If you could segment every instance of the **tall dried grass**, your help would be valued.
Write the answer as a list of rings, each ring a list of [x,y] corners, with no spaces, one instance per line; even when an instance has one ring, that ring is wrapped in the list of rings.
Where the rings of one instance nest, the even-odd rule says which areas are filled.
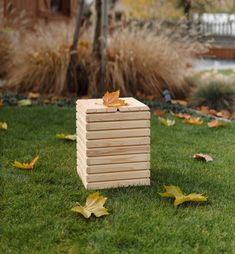
[[[45,26],[42,25],[37,28],[34,33],[28,33],[20,44],[15,45],[14,50],[14,54],[15,60],[10,69],[8,78],[7,87],[9,89],[14,89],[20,92],[34,91],[44,94],[58,94],[56,95],[68,94],[68,89],[69,85],[66,81],[67,75],[67,71],[70,58],[70,47],[72,40],[74,26],[72,22],[68,24],[53,24]],[[89,43],[80,43],[81,46],[78,45],[78,83],[83,85],[85,82],[88,87],[89,79],[88,81],[89,73],[89,64],[91,61],[91,57]],[[87,34],[83,32],[83,38],[86,38]],[[79,92],[82,89],[78,89]]]
[[[108,64],[107,77],[107,84],[112,87],[105,87],[104,90],[111,88],[120,89],[123,95],[129,95],[127,94],[135,95],[137,91],[139,91],[147,95],[153,95],[158,98],[162,97],[163,90],[168,89],[174,97],[185,97],[188,93],[190,89],[190,85],[187,81],[187,76],[190,71],[190,67],[193,57],[200,52],[204,50],[204,45],[189,37],[180,37],[178,33],[169,34],[163,31],[159,34],[145,27],[141,28],[135,28],[130,29],[130,28],[119,31],[113,34],[110,44],[110,50],[111,60]]]
[[[11,41],[9,33],[5,31],[0,31],[0,78],[4,78],[8,72],[9,67],[11,62],[12,56],[12,55]]]
[[[0,18],[1,16],[0,23],[0,78],[5,78],[8,73],[11,62],[14,61],[14,45],[12,44],[16,44],[19,43],[21,35],[23,37],[25,33],[29,27],[32,28],[32,24],[28,18],[27,18],[25,13],[23,10],[21,13],[17,13],[17,16],[14,9],[11,11],[11,15],[8,16],[10,17],[4,17],[3,12],[3,7],[0,7]]]
[[[122,95],[135,95],[139,92],[161,98],[163,90],[169,89],[174,98],[182,98],[186,96],[190,90],[190,86],[187,80],[187,75],[192,58],[205,48],[200,43],[188,37],[181,37],[179,33],[170,33],[165,31],[157,34],[152,30],[144,26],[145,27],[131,27],[116,31],[110,37],[108,48],[108,60],[107,69],[103,91],[117,89],[121,90]],[[41,27],[34,33],[29,33],[20,44],[14,45],[14,64],[11,65],[8,82],[8,88],[16,89],[21,92],[33,91],[42,93],[59,94],[65,94],[68,90],[68,84],[66,84],[66,77],[69,60],[69,47],[71,43],[73,28],[73,23],[66,25],[52,25],[48,27]],[[92,40],[90,30],[83,34],[78,49],[78,62],[77,73],[79,86],[78,91],[82,94],[86,93],[88,89],[92,95],[96,90],[97,84],[97,73],[100,67],[92,54],[91,45]]]

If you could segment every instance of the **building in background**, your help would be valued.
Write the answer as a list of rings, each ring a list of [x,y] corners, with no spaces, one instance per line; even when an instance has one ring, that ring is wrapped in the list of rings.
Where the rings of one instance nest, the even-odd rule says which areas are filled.
[[[3,0],[3,14],[5,18],[13,18],[19,15],[24,15],[28,19],[34,23],[40,20],[41,21],[49,22],[52,21],[67,21],[71,19],[76,13],[77,8],[79,4],[79,0],[23,0]]]

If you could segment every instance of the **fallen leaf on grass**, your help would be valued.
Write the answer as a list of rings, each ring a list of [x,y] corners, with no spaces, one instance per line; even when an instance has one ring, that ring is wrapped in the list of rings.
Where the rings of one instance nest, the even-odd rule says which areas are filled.
[[[208,122],[208,127],[211,128],[223,127],[224,125],[225,124],[221,121],[217,120],[213,120],[210,122]]]
[[[218,113],[216,110],[212,109],[209,110],[209,115],[216,116],[217,116],[217,112]]]
[[[28,95],[28,99],[36,99],[41,95],[39,93],[29,92]]]
[[[166,190],[166,192],[162,193],[158,193],[163,197],[175,198],[174,202],[174,206],[177,206],[185,202],[202,202],[207,201],[208,197],[204,196],[200,194],[194,193],[192,193],[188,195],[184,195],[182,191],[178,186],[171,185],[169,186],[164,186],[164,187]]]
[[[195,153],[193,157],[198,160],[203,160],[207,162],[212,161],[213,161],[213,159],[210,155],[206,154],[198,153],[196,155]]]
[[[62,134],[56,134],[56,138],[64,140],[75,141],[76,141],[76,134],[71,135],[73,134],[67,134],[69,135],[65,134],[61,133]]]
[[[107,197],[100,196],[99,193],[100,192],[96,192],[92,194],[91,194],[87,197],[85,206],[82,206],[79,204],[71,209],[71,211],[82,214],[85,218],[89,218],[90,217],[92,213],[97,217],[100,217],[104,215],[108,215],[109,214],[107,209],[104,206],[105,203],[107,199]]]
[[[192,116],[190,114],[182,113],[175,113],[171,111],[171,113],[170,111],[171,115],[175,116],[177,118],[184,119],[188,119]]]
[[[19,100],[18,102],[18,106],[31,106],[32,104],[31,100],[29,99],[22,99],[24,100]]]
[[[175,120],[165,119],[167,118],[158,117],[160,118],[158,118],[161,124],[166,126],[169,127],[175,125]]]
[[[7,123],[5,122],[0,122],[0,129],[7,130],[8,128]]]
[[[195,117],[197,118],[192,118],[186,119],[185,118],[184,123],[195,125],[202,125],[203,123],[203,119],[202,121],[200,117]]]
[[[231,114],[232,115],[228,110],[223,110],[219,112],[217,112],[217,117],[221,117],[227,119],[231,118]]]
[[[44,100],[43,98],[43,103],[46,104],[51,104],[51,100],[47,98],[45,98]]]
[[[184,100],[171,100],[172,104],[178,104],[185,107],[188,105],[188,102]]]
[[[154,110],[153,113],[154,115],[160,117],[164,115],[165,115],[166,111],[164,110]]]
[[[124,101],[126,100],[119,99],[120,93],[120,91],[118,90],[114,92],[106,92],[102,99],[103,99],[103,104],[108,107],[117,107],[117,108],[121,106],[124,106],[129,105]]]
[[[204,114],[209,114],[210,109],[209,108],[208,106],[202,106],[198,108],[198,112],[199,111]]]
[[[25,169],[32,170],[34,167],[39,158],[38,154],[30,163],[22,163],[20,162],[15,160],[13,164],[13,166],[19,169]]]

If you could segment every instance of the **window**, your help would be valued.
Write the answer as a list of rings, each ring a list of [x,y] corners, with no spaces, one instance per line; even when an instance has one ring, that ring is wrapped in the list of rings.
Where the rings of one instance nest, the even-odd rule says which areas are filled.
[[[51,11],[56,14],[60,14],[68,16],[70,15],[70,1],[68,0],[51,0],[50,7]]]

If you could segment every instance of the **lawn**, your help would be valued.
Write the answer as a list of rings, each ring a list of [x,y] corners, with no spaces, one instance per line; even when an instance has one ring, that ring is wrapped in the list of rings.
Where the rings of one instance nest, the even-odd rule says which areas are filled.
[[[154,253],[168,253],[172,254],[181,253],[234,253],[234,233],[235,223],[234,219],[235,181],[235,125],[231,124],[219,129],[208,129],[207,125],[195,126],[182,124],[179,119],[174,127],[166,127],[159,124],[156,117],[152,117],[151,140],[151,187],[136,187],[102,190],[101,194],[109,197],[106,206],[110,212],[110,216],[85,220],[82,216],[74,214],[70,210],[77,201],[84,203],[86,196],[93,191],[85,190],[76,172],[76,159],[75,144],[55,139],[55,133],[75,133],[75,109],[67,107],[61,108],[51,106],[19,107],[5,107],[0,110],[0,120],[8,123],[8,131],[0,131],[0,152],[1,188],[0,253],[46,253],[99,253],[103,254],[120,253]],[[163,191],[163,185],[170,184],[179,185],[186,193],[197,192],[209,196],[209,202],[202,204],[185,204],[177,208],[173,206],[172,200],[162,198],[158,193]],[[30,161],[37,153],[41,156],[34,171],[21,171],[12,167],[12,162],[16,159],[23,161]],[[214,161],[209,163],[194,161],[192,155],[197,152],[208,153],[214,157]]]

